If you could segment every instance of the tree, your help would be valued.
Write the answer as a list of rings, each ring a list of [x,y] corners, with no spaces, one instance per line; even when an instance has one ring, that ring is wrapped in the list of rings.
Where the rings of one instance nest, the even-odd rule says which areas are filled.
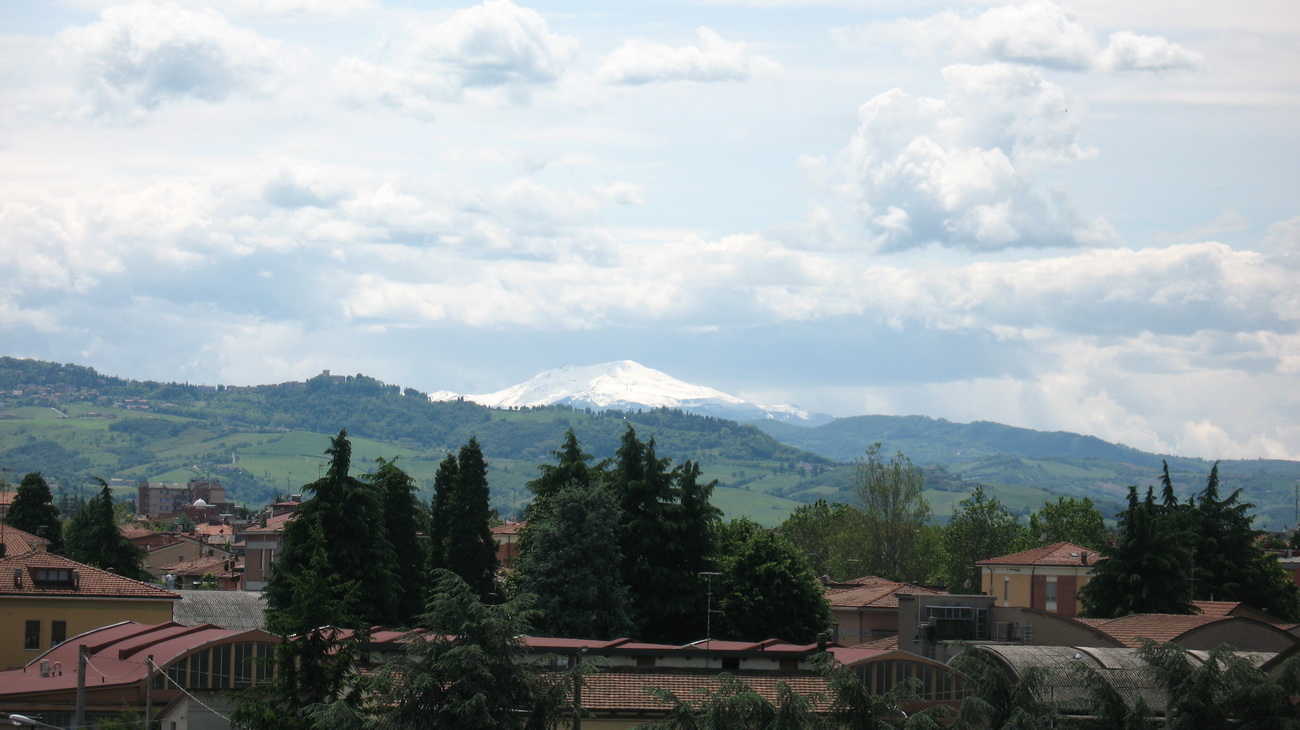
[[[1099,550],[1106,540],[1106,530],[1103,516],[1089,497],[1082,498],[1059,496],[1055,502],[1047,502],[1037,511],[1030,515],[1027,533],[1034,544],[1047,544],[1065,541],[1094,550]]]
[[[48,551],[56,553],[61,552],[63,543],[62,526],[59,517],[59,509],[53,502],[53,496],[48,485],[40,472],[33,472],[25,475],[4,518],[4,523],[18,529],[49,540]]]
[[[656,457],[654,439],[642,443],[629,425],[624,434],[610,470],[605,474],[605,486],[613,493],[620,510],[620,544],[623,555],[623,575],[634,606],[645,607],[636,617],[639,637],[648,641],[682,643],[697,637],[697,618],[704,611],[704,585],[698,574],[709,566],[711,525],[717,514],[708,501],[713,484],[698,484],[699,468],[689,462],[670,472],[667,459]]]
[[[446,545],[451,528],[450,502],[457,488],[458,474],[458,464],[455,454],[448,453],[437,469],[434,480],[434,493],[430,509],[429,520],[430,545],[428,559],[428,569],[434,571],[448,568]]]
[[[987,496],[982,485],[978,485],[970,497],[960,501],[944,533],[945,552],[947,556],[946,573],[948,589],[955,593],[976,591],[980,585],[980,573],[975,563],[979,561],[1013,552],[1022,535],[1022,529],[1017,517],[998,500]]]
[[[887,461],[881,458],[881,443],[874,443],[867,451],[864,458],[855,462],[854,493],[863,516],[863,540],[869,560],[863,567],[866,572],[894,579],[915,580],[919,577],[915,568],[916,545],[921,528],[929,522],[932,512],[923,495],[925,475],[900,451]]]
[[[1248,512],[1254,506],[1240,501],[1240,489],[1225,498],[1219,496],[1218,463],[1211,470],[1206,486],[1195,498],[1192,512],[1195,528],[1191,533],[1192,552],[1196,562],[1193,589],[1195,599],[1239,601],[1289,621],[1300,620],[1300,589],[1286,575],[1275,555],[1262,551],[1256,544],[1257,533],[1253,528],[1253,518]]]
[[[316,601],[343,600],[338,592],[355,585],[356,600],[349,613],[356,626],[394,625],[399,621],[397,597],[403,593],[395,552],[389,538],[380,496],[375,485],[350,476],[351,446],[345,430],[341,430],[326,452],[330,460],[325,476],[303,488],[313,496],[303,502],[285,528],[275,569],[265,592],[269,619],[279,614],[279,625],[288,633],[308,632],[321,624],[293,624],[289,619],[294,616],[294,581],[303,579],[302,574],[319,569],[313,561],[317,549],[323,550],[330,574],[336,578],[333,594],[317,596]]]
[[[527,649],[521,639],[530,629],[524,604],[517,598],[495,605],[484,605],[473,588],[451,571],[435,571],[433,597],[419,624],[423,630],[409,634],[406,654],[377,669],[372,687],[376,695],[369,709],[378,718],[378,726],[423,730],[475,730],[553,727],[563,706],[565,681],[544,677],[540,665],[522,661]]]
[[[427,550],[419,538],[421,512],[415,479],[397,466],[396,461],[379,458],[377,462],[380,468],[364,478],[379,491],[386,530],[394,552],[398,577],[397,614],[400,625],[405,626],[423,612],[425,599],[424,578],[426,574]]]
[[[530,522],[543,517],[547,511],[547,503],[550,498],[561,491],[573,487],[586,488],[596,484],[601,470],[590,465],[591,455],[583,451],[573,430],[566,431],[564,443],[560,449],[552,452],[558,463],[539,465],[540,476],[527,484],[534,495],[525,512],[526,521]]]
[[[662,702],[671,706],[663,720],[645,722],[635,726],[639,730],[700,730],[716,728],[768,728],[784,730],[798,730],[816,727],[816,719],[807,700],[796,693],[784,682],[778,684],[778,704],[773,703],[740,679],[726,672],[717,676],[717,688],[700,690],[703,697],[694,701],[680,697],[668,690],[652,687],[647,691]]]
[[[455,479],[450,493],[445,498],[445,533],[442,539],[442,551],[445,556],[445,567],[458,575],[483,599],[496,593],[496,543],[491,533],[490,521],[492,516],[486,463],[476,438],[472,437],[459,451],[456,460]]]
[[[1151,668],[1163,686],[1167,703],[1164,727],[1176,730],[1231,727],[1250,728],[1300,728],[1300,708],[1293,699],[1300,691],[1300,679],[1294,657],[1267,675],[1250,658],[1238,654],[1225,645],[1210,650],[1204,659],[1193,659],[1187,650],[1171,643],[1158,643],[1144,638],[1137,653]]]
[[[953,670],[964,675],[967,692],[959,707],[954,727],[973,730],[978,729],[1028,730],[1055,727],[1060,719],[1059,713],[1047,698],[1048,671],[1040,667],[1032,667],[1021,673],[1019,681],[1013,682],[989,653],[976,650],[967,650],[953,658],[949,663]]]
[[[829,653],[818,656],[818,669],[827,682],[830,705],[828,727],[858,730],[885,730],[893,727],[902,730],[939,730],[945,726],[939,718],[947,716],[948,708],[939,704],[910,714],[904,710],[905,703],[916,698],[922,682],[914,676],[898,683],[883,693],[877,693],[861,679],[857,672],[843,665]]]
[[[529,521],[519,555],[514,564],[513,583],[514,592],[532,594],[532,607],[538,612],[534,624],[541,635],[548,636],[608,639],[626,635],[632,628],[629,594],[622,576],[622,556],[618,541],[619,514],[611,493],[596,486],[572,483],[546,496],[548,508]]]
[[[362,699],[357,687],[351,682],[359,634],[346,632],[342,627],[357,625],[360,584],[357,580],[344,580],[331,569],[322,523],[315,520],[309,524],[309,561],[305,569],[291,573],[277,572],[276,579],[289,598],[280,609],[267,612],[268,629],[283,638],[276,647],[271,684],[255,686],[241,693],[240,704],[232,717],[233,726],[252,730],[293,730],[320,727],[312,718],[313,708],[340,703],[355,707]]]
[[[832,624],[830,610],[821,585],[807,562],[794,545],[781,535],[743,518],[720,527],[718,570],[720,575],[713,580],[718,614],[713,626],[721,639],[751,641],[779,638],[796,643],[811,643]]]
[[[1188,614],[1192,612],[1190,589],[1181,537],[1164,518],[1167,513],[1155,502],[1153,488],[1148,488],[1145,500],[1139,502],[1136,486],[1130,486],[1127,509],[1119,515],[1119,532],[1116,544],[1103,546],[1101,552],[1104,559],[1095,563],[1093,576],[1078,593],[1083,607],[1081,615],[1093,618],[1114,618],[1136,613],[1159,613]]]
[[[96,478],[101,487],[99,493],[88,501],[69,521],[65,534],[64,555],[72,560],[114,572],[125,577],[143,581],[150,580],[150,576],[143,568],[143,552],[127,539],[121,532],[115,519],[114,502],[111,490],[103,480]]]

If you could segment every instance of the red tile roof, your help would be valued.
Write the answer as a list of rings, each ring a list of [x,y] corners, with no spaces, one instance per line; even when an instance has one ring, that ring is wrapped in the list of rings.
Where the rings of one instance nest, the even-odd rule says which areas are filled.
[[[978,561],[975,565],[1050,566],[1089,566],[1104,558],[1095,551],[1069,542],[1059,542],[1016,553]]]
[[[589,711],[616,711],[665,712],[673,707],[650,694],[649,688],[656,688],[669,691],[682,700],[694,703],[707,700],[707,693],[716,691],[722,686],[715,670],[697,674],[682,672],[677,673],[610,670],[590,673],[585,676],[582,688],[582,706]],[[778,702],[778,687],[784,684],[811,701],[814,710],[823,711],[827,709],[825,698],[828,694],[826,680],[814,673],[749,674],[734,671],[732,675],[774,704]]]
[[[288,521],[292,519],[296,516],[297,512],[289,512],[267,518],[265,527],[257,523],[241,529],[240,532],[256,532],[263,533],[282,532]]]
[[[165,574],[171,574],[175,576],[201,576],[209,572],[219,576],[223,575],[227,576],[234,575],[243,562],[243,558],[236,558],[217,556],[211,556],[176,562],[156,569]],[[231,567],[227,571],[227,565]]]
[[[39,672],[18,669],[0,672],[0,696],[77,689],[78,645],[87,645],[88,656],[86,680],[87,686],[121,685],[138,684],[144,679],[147,669],[145,657],[152,654],[156,666],[165,666],[190,651],[216,641],[244,634],[266,641],[277,641],[274,637],[259,630],[243,631],[224,629],[209,624],[191,627],[172,622],[154,625],[124,622],[87,632],[72,638],[42,654],[28,663],[29,668],[42,660],[60,666],[61,672],[42,678]]]
[[[827,599],[833,608],[899,608],[898,594],[944,594],[944,591],[906,583],[892,581],[875,576],[867,576],[829,585],[826,590]]]
[[[1207,615],[1136,614],[1113,619],[1087,619],[1082,621],[1115,639],[1127,647],[1140,647],[1140,639],[1145,638],[1160,642],[1169,642],[1194,629],[1216,622],[1238,620],[1231,617]]]
[[[107,597],[169,600],[179,600],[179,595],[155,585],[126,578],[104,570],[76,562],[63,557],[40,551],[33,551],[19,555],[0,559],[0,596],[92,598],[103,598]],[[66,569],[78,572],[78,581],[76,585],[36,585],[33,579],[34,568]],[[15,585],[14,570],[19,571],[21,585]]]
[[[49,544],[49,540],[18,529],[12,526],[0,524],[0,541],[4,546],[4,556],[12,556],[34,550],[45,550]]]

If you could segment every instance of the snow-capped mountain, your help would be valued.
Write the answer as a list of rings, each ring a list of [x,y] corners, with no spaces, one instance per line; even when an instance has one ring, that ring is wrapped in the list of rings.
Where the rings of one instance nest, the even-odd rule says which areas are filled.
[[[694,413],[743,421],[770,419],[802,424],[823,423],[832,419],[791,405],[762,406],[712,388],[690,384],[629,360],[624,360],[588,366],[568,366],[541,373],[527,381],[494,393],[464,396],[443,390],[430,395],[431,400],[440,401],[461,398],[494,408],[524,407],[559,404],[596,410],[645,410],[667,407]]]

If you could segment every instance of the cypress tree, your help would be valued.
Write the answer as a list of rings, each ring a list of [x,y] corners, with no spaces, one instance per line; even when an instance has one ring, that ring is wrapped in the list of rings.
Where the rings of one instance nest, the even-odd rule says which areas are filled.
[[[409,626],[412,620],[424,611],[425,590],[422,582],[426,572],[427,550],[419,537],[420,506],[417,498],[415,479],[397,466],[395,461],[379,458],[377,471],[365,477],[379,492],[382,502],[383,520],[394,551],[399,579],[397,583],[397,611],[400,625]]]
[[[304,501],[285,528],[275,572],[266,589],[269,617],[278,614],[289,616],[295,600],[294,581],[302,574],[314,570],[314,555],[318,549],[323,549],[337,586],[355,586],[357,593],[353,616],[339,618],[352,620],[356,626],[395,625],[399,620],[397,598],[402,592],[396,556],[384,522],[381,498],[375,486],[350,476],[351,445],[342,429],[326,451],[331,459],[325,476],[303,487],[312,497]],[[318,626],[286,626],[287,630],[308,631]],[[320,596],[321,601],[343,599],[340,595]]]
[[[491,532],[490,490],[487,478],[487,466],[476,438],[472,437],[458,452],[455,487],[447,501],[447,527],[445,550],[447,569],[455,573],[484,601],[496,593],[496,544]]]
[[[429,524],[430,545],[428,560],[428,567],[431,572],[449,567],[446,547],[449,533],[451,529],[450,504],[458,482],[458,463],[455,455],[449,453],[439,465],[434,480],[434,492],[430,509]]]
[[[32,472],[24,476],[4,519],[5,524],[49,540],[49,552],[60,553],[63,544],[62,524],[59,518],[59,508],[54,505],[51,490],[40,472]]]

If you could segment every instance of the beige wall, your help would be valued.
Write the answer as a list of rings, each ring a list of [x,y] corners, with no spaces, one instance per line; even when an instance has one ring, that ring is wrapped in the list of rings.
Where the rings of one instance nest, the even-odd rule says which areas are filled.
[[[129,620],[147,624],[163,623],[172,620],[173,599],[147,599],[73,598],[62,597],[40,598],[1,597],[0,602],[0,670],[23,667],[51,647],[51,634],[54,621],[66,621],[66,639],[97,628]],[[26,622],[30,620],[41,622],[39,649],[25,650]]]
[[[1069,616],[1078,615],[1078,592],[1092,578],[1093,566],[981,566],[981,591],[994,598],[998,607],[1024,607],[1059,613]],[[1046,585],[1051,582],[1057,583],[1057,600],[1055,604],[1048,601]]]

